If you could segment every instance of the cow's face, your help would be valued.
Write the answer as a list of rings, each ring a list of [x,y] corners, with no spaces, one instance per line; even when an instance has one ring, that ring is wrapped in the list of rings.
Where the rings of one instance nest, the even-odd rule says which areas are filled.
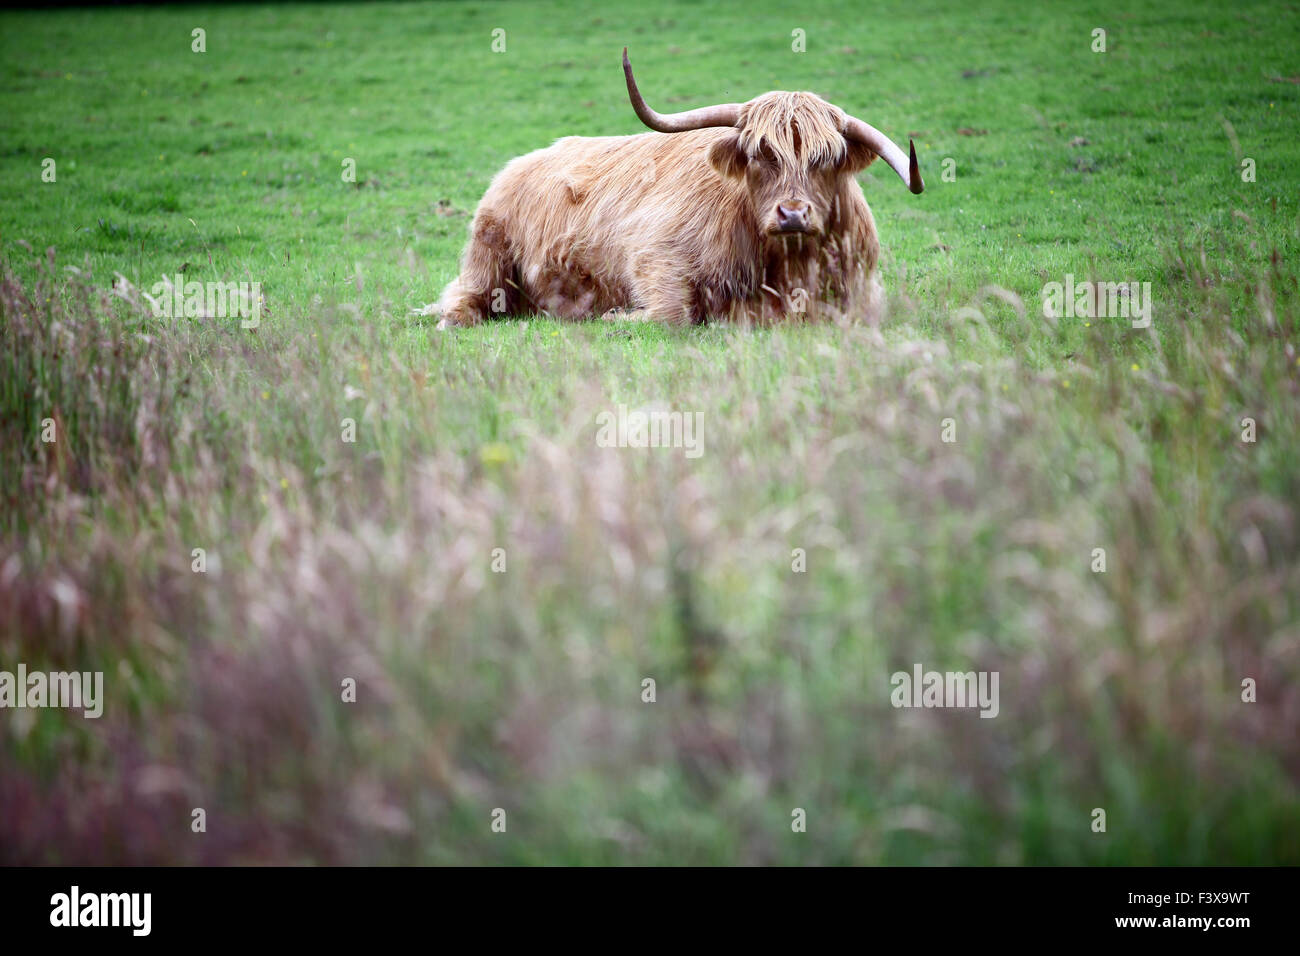
[[[814,236],[824,232],[843,178],[853,176],[877,157],[870,148],[843,136],[844,113],[811,93],[772,92],[743,104],[735,130],[725,134],[710,148],[709,161],[722,176],[743,178],[760,231],[769,236]]]
[[[625,47],[623,65],[630,102],[638,117],[651,129],[668,135],[709,128],[729,128],[710,147],[709,161],[721,175],[744,179],[755,219],[766,235],[800,237],[824,232],[832,216],[837,195],[847,179],[880,155],[914,194],[924,191],[914,146],[906,153],[876,128],[808,92],[771,92],[744,103],[726,103],[665,115],[650,109],[637,87]]]

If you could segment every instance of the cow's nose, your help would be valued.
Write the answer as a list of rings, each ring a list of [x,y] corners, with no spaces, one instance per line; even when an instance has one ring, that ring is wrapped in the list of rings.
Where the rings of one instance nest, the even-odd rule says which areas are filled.
[[[793,228],[802,228],[807,225],[809,209],[808,203],[798,200],[788,200],[778,204],[777,215],[778,224],[782,229]]]

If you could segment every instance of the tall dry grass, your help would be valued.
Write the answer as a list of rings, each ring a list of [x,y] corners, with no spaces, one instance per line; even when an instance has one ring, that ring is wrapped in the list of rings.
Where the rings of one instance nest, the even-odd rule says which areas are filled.
[[[1226,282],[1195,256],[1174,252],[1154,361],[1136,368],[1127,330],[1099,323],[1085,353],[1049,361],[1055,333],[1012,296],[983,298],[978,319],[897,296],[889,326],[721,332],[669,340],[644,379],[632,380],[603,330],[573,335],[560,355],[531,350],[548,325],[412,344],[387,327],[331,306],[250,337],[213,324],[159,324],[129,286],[47,268],[31,289],[7,273],[0,291],[4,504],[0,556],[0,666],[105,671],[108,702],[98,722],[57,711],[10,711],[0,728],[0,858],[4,863],[461,862],[1299,863],[1300,553],[1295,273],[1279,261],[1260,275]],[[653,397],[705,415],[705,455],[596,447],[596,412]],[[888,674],[914,664],[1001,672],[1001,716],[890,708]],[[808,810],[808,833],[790,833],[791,808]],[[1259,422],[1258,443],[1238,440],[1245,415]],[[1108,833],[1090,832],[1092,808],[1107,808]],[[492,834],[490,812],[507,810],[508,834]],[[1107,549],[1107,573],[1089,571],[1093,548]],[[1242,678],[1258,681],[1258,702],[1241,702]],[[357,420],[358,442],[340,440],[342,418]],[[40,442],[41,419],[56,420],[57,442]],[[807,551],[808,572],[791,572],[792,549]],[[943,418],[956,419],[958,442],[941,441]],[[657,702],[641,702],[643,678],[657,681]],[[344,678],[357,681],[357,703],[341,700]],[[208,831],[191,832],[192,810],[202,807]],[[491,571],[493,549],[505,549],[506,573]]]

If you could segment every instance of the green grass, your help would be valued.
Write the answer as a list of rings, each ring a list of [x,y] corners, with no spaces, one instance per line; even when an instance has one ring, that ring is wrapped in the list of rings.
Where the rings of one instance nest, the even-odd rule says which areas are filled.
[[[1299,863],[1300,373],[1296,355],[1300,15],[1292,8],[1146,2],[1063,12],[1019,4],[786,5],[759,0],[735,7],[663,2],[652,11],[554,3],[124,9],[0,14],[0,487],[0,667],[103,669],[109,701],[99,722],[55,710],[0,713],[1,851],[5,861],[525,863]],[[779,89],[811,89],[918,150],[928,189],[914,198],[881,166],[859,177],[880,229],[890,310],[884,324],[766,329],[512,320],[444,334],[413,314],[452,278],[475,203],[505,160],[565,135],[637,133],[618,62],[626,44],[650,104],[672,110]],[[262,282],[262,325],[152,319],[135,292],[180,271],[190,280]],[[1001,674],[1000,716],[891,708],[889,675],[914,666]],[[596,447],[598,413],[653,403],[703,415],[704,454]],[[1153,283],[1153,328],[1114,319],[1042,319],[1039,292],[1065,277]],[[208,833],[190,832],[192,808],[207,809]],[[791,833],[792,808],[807,810],[807,833]],[[339,699],[344,677],[358,681],[357,703]],[[508,811],[507,834],[489,829],[496,807]],[[1243,417],[1257,421],[1258,441],[1241,442]],[[791,30],[805,30],[808,53],[791,52]]]

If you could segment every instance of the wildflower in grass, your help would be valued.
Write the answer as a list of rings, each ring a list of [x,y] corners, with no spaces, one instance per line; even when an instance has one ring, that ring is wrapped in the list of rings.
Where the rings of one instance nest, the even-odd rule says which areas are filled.
[[[497,442],[485,444],[480,450],[480,459],[486,465],[498,465],[503,464],[511,460],[512,454],[510,446]]]

